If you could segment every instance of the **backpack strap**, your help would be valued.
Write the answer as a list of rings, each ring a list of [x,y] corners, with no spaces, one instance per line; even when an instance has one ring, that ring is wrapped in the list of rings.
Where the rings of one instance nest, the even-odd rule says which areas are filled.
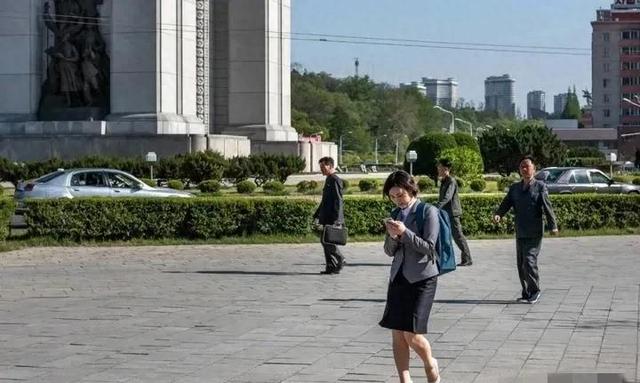
[[[417,235],[418,234],[421,238],[424,232],[425,220],[425,213],[427,210],[427,204],[421,201],[417,203],[419,204],[416,208],[416,222],[418,231]]]

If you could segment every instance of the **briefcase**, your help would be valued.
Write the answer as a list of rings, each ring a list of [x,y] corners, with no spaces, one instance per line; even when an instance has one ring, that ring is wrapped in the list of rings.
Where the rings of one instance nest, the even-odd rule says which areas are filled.
[[[348,233],[347,229],[344,225],[338,224],[340,225],[324,225],[322,236],[322,243],[331,244],[335,245],[342,246],[346,245],[347,241]]]

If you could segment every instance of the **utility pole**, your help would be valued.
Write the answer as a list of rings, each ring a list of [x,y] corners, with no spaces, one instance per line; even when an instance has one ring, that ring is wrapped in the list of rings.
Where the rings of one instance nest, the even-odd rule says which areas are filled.
[[[355,77],[358,77],[359,75],[359,59],[357,56],[355,59]]]

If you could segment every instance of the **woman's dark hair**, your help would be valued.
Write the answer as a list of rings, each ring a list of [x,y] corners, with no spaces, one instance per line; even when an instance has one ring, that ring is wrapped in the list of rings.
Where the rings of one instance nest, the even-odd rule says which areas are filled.
[[[390,174],[385,182],[383,189],[383,196],[388,197],[390,190],[394,187],[399,187],[406,190],[408,193],[414,197],[418,195],[419,189],[414,179],[410,174],[403,170],[399,170]]]

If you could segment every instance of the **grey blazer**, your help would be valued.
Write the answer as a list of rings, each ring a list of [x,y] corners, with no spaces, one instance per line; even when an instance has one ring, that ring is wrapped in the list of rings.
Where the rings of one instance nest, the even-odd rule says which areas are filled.
[[[449,176],[441,180],[441,183],[439,191],[439,201],[435,205],[436,207],[446,211],[449,213],[450,217],[458,217],[462,215],[462,210],[458,192],[458,187],[456,179],[451,176]]]
[[[417,201],[413,206],[410,212],[404,221],[406,227],[406,231],[399,240],[393,239],[388,233],[385,235],[384,250],[387,255],[393,257],[390,275],[390,281],[393,281],[401,267],[403,275],[410,283],[413,283],[439,275],[435,261],[436,257],[436,248],[439,235],[439,224],[438,209],[431,205],[425,212],[425,220],[424,231],[422,236],[417,235],[416,209],[418,205]]]

